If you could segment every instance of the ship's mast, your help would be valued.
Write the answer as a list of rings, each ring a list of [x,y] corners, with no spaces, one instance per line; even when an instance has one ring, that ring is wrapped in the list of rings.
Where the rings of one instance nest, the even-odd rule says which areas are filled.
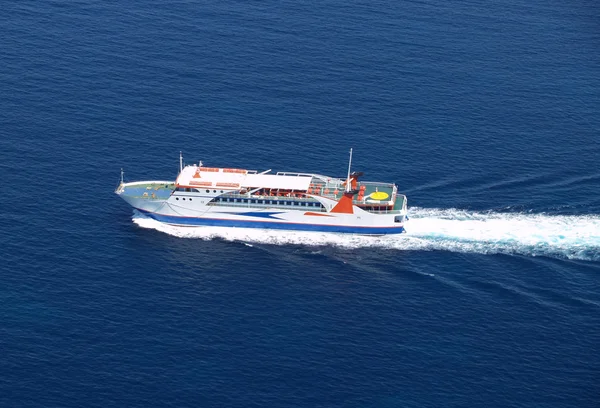
[[[350,190],[350,176],[352,157],[352,147],[350,150],[350,154],[348,170],[346,184],[346,192],[349,192]]]
[[[125,183],[124,182],[124,172],[122,167],[121,169],[121,184]]]
[[[183,160],[182,153],[180,150],[180,159],[179,157],[180,161],[179,159],[180,163],[180,173],[182,172],[183,168]]]

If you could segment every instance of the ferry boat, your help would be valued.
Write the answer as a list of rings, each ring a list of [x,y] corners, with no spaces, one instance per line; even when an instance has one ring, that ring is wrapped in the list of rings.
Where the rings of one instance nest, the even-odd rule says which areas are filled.
[[[183,159],[180,153],[180,172],[175,181],[148,181],[124,182],[121,169],[121,181],[115,192],[135,209],[159,222],[179,226],[207,226],[293,230],[370,235],[398,234],[405,232],[404,225],[407,220],[407,200],[394,183],[372,182],[359,180],[363,172],[351,172],[352,152],[351,148],[347,175],[345,179],[310,173],[258,171],[234,168],[205,167],[202,163],[183,166]]]

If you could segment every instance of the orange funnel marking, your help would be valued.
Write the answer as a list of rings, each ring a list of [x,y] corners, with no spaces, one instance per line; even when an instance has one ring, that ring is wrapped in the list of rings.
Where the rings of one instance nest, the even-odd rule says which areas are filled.
[[[343,197],[339,200],[335,207],[330,211],[333,213],[342,213],[353,214],[353,206],[352,202],[353,194],[351,193],[345,193]]]

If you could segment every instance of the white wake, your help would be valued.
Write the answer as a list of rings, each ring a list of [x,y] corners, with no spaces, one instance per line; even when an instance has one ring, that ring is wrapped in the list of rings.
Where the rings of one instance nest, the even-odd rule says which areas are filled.
[[[535,256],[547,256],[572,259],[600,261],[600,215],[565,216],[540,214],[517,213],[476,212],[453,209],[435,209],[411,208],[409,213],[410,219],[406,224],[407,234],[374,237],[326,233],[216,227],[177,227],[163,224],[139,214],[134,215],[133,221],[142,228],[150,228],[181,238],[218,239],[248,243],[257,243],[281,245],[292,244],[312,246],[336,246],[348,248],[371,247],[400,250],[441,250],[490,254],[502,253]]]

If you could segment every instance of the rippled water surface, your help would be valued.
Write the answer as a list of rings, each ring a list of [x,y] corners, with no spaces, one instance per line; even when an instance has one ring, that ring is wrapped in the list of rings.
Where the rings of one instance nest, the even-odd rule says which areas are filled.
[[[0,18],[0,173],[3,179],[0,227],[0,407],[304,406],[313,407],[598,407],[600,400],[600,92],[599,6],[593,1],[426,2],[340,1],[301,2],[19,1],[4,6]],[[134,212],[113,193],[123,167],[126,180],[175,179],[181,150],[186,160],[212,166],[345,175],[348,148],[354,148],[354,169],[365,172],[365,179],[395,182],[408,197],[410,220],[402,237],[368,237],[276,231],[165,226]]]

